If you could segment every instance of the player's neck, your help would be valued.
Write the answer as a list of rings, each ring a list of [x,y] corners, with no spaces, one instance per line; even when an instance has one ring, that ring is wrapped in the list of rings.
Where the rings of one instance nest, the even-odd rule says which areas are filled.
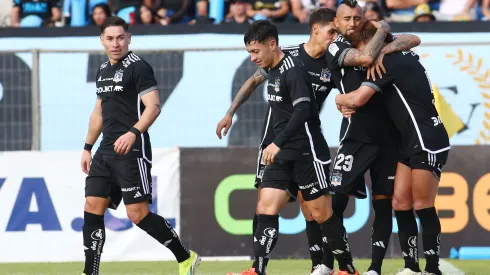
[[[326,50],[325,43],[320,43],[314,39],[310,37],[309,41],[308,42],[304,44],[304,49],[309,56],[315,59],[319,58],[319,57],[323,56]]]
[[[271,67],[271,68],[275,68],[283,58],[285,54],[282,51],[279,47],[274,51],[274,56],[273,63]]]

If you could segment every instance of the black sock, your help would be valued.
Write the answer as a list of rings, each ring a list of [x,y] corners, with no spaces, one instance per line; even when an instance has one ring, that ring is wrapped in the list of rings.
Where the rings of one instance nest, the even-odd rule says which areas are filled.
[[[350,250],[347,237],[347,234],[344,227],[338,218],[334,215],[328,219],[328,220],[321,224],[323,235],[327,240],[331,250],[339,264],[339,269],[343,271],[347,271],[351,274],[355,274],[355,266],[354,268]]]
[[[103,251],[103,247],[105,242],[105,234],[104,215],[98,215],[87,212],[84,212],[83,236],[83,240],[85,252],[85,264],[83,273],[90,275],[99,275],[100,258]]]
[[[334,215],[336,215],[341,223],[342,225],[343,223],[343,214],[347,206],[349,201],[349,197],[343,194],[337,194],[332,196],[332,206]],[[324,236],[323,241],[323,264],[327,266],[329,268],[333,270],[334,268],[334,256],[332,252],[328,243],[328,241]]]
[[[372,246],[372,259],[370,267],[369,266],[368,271],[371,270],[375,271],[379,274],[381,274],[382,263],[386,253],[391,235],[392,231],[392,199],[381,199],[379,200],[373,200],[373,207],[375,214],[375,218],[373,223],[371,240]]]
[[[190,257],[190,253],[184,246],[181,242],[178,236],[166,219],[156,214],[150,212],[136,225],[140,228],[169,249],[170,249],[176,258],[177,262],[181,263],[186,260]]]
[[[415,210],[420,220],[422,229],[422,236],[425,259],[426,259],[426,266],[425,271],[438,275],[442,275],[442,274],[439,268],[440,241],[441,228],[440,221],[435,208],[431,207],[432,208],[428,208],[417,210]]]
[[[268,261],[268,256],[272,251],[274,247],[277,242],[279,229],[279,215],[266,215],[258,214],[258,223],[256,231],[254,233],[254,260],[253,267],[255,268],[255,272],[259,275],[263,275],[265,274]]]
[[[317,222],[313,220],[314,221],[306,221],[306,233],[308,241],[310,252],[310,256],[312,263],[312,271],[314,267],[321,264],[323,255],[322,249],[322,231],[321,227]]]
[[[418,250],[418,245],[417,241],[418,235],[418,230],[413,209],[407,210],[395,211],[398,227],[398,231],[400,245],[402,252],[403,258],[405,262],[405,268],[408,268],[415,272],[421,272],[419,265]]]

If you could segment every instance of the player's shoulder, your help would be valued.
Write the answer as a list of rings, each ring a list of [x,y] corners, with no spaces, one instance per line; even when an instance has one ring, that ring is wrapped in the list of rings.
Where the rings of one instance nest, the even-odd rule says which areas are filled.
[[[279,70],[281,74],[290,74],[291,72],[295,72],[302,69],[304,66],[303,62],[298,58],[290,55],[286,55],[281,62],[280,67],[279,65]]]
[[[336,56],[336,55],[341,49],[350,48],[352,47],[352,45],[346,38],[339,34],[335,40],[329,45],[328,50],[331,56]]]
[[[127,56],[122,60],[122,64],[124,68],[139,68],[137,69],[146,68],[151,68],[151,66],[142,58],[136,54],[132,52],[129,52]]]
[[[101,71],[107,67],[109,63],[109,61],[105,61],[107,62],[102,63],[99,69],[99,71]]]
[[[291,45],[281,46],[281,49],[283,52],[292,56],[298,56],[301,44],[297,44],[299,45]]]

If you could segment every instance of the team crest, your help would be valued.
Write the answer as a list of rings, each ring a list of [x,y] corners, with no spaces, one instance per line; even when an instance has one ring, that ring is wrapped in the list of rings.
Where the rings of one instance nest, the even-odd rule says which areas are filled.
[[[321,73],[320,74],[320,80],[322,80],[324,82],[330,82],[331,74],[329,70],[327,69],[322,69]]]
[[[341,184],[342,178],[342,174],[340,173],[333,173],[331,177],[331,184],[334,186],[340,186]]]
[[[113,81],[116,83],[122,81],[123,75],[123,70],[118,70],[117,72],[116,70],[115,76],[114,74]]]
[[[278,78],[276,78],[274,85],[274,90],[277,92],[281,91],[280,90],[280,79]]]

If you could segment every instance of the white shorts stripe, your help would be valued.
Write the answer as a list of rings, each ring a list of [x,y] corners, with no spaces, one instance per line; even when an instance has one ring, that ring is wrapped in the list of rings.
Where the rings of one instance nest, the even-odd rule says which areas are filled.
[[[139,158],[137,158],[137,161],[140,174],[142,185],[144,195],[145,194],[147,193],[145,182],[144,170],[142,166],[141,159]]]
[[[149,187],[149,183],[147,167],[147,164],[142,158],[141,161],[144,173],[145,181],[144,183],[146,187],[147,193],[145,194],[149,194],[151,195],[150,189]]]
[[[327,188],[325,180],[323,175],[322,172],[323,166],[322,168],[321,164],[316,161],[313,161],[313,163],[316,173],[319,184],[321,188],[322,189],[323,189]]]

